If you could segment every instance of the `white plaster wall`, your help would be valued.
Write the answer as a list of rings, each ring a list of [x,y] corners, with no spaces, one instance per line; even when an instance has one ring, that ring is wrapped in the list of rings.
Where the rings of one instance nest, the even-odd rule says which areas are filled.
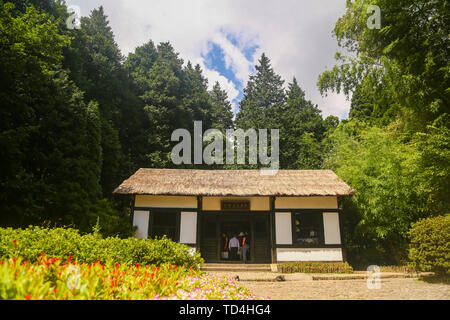
[[[340,230],[339,223],[339,213],[337,212],[323,212],[324,233],[325,243],[326,244],[341,244]]]
[[[289,212],[276,212],[275,215],[275,226],[276,244],[285,244],[289,245],[292,244],[292,228],[291,213]]]
[[[343,261],[342,251],[341,248],[277,248],[277,261],[281,262],[292,261]]]
[[[133,226],[137,226],[138,227],[136,233],[135,232],[135,237],[140,239],[144,239],[148,237],[149,214],[149,211],[134,211],[133,220]]]
[[[197,227],[197,212],[181,212],[180,231],[180,243],[190,244],[194,244],[196,243]]]

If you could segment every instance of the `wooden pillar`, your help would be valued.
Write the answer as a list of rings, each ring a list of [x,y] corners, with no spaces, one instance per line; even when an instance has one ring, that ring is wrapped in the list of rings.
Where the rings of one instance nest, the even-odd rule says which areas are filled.
[[[273,264],[277,263],[276,239],[275,230],[276,230],[275,225],[275,197],[270,197],[270,214],[269,218],[270,224],[270,232],[271,252],[271,260]]]
[[[136,195],[134,195],[132,196],[131,205],[131,215],[130,213],[131,224],[133,227],[134,218],[135,202]]]
[[[196,243],[196,248],[197,252],[200,252],[201,248],[200,242],[201,244],[201,238],[202,214],[202,198],[203,197],[199,196],[197,198],[197,216]]]
[[[220,214],[216,213],[215,214],[215,219],[216,225],[215,223],[216,229],[216,233],[215,231],[216,237],[216,242],[217,252],[216,261],[219,262],[221,261],[221,226],[222,220]]]
[[[343,219],[344,219],[343,215],[342,198],[340,197],[338,197],[338,207],[339,223],[339,227],[341,244],[341,248],[342,252],[343,260],[345,263],[347,260],[347,255],[346,248],[344,244],[344,235],[343,237],[344,230],[344,226]]]
[[[249,214],[250,220],[250,242],[250,246],[249,250],[251,259],[247,262],[254,263],[256,262],[255,255],[255,238],[254,233],[255,235],[254,223],[255,217],[255,213],[251,213]]]

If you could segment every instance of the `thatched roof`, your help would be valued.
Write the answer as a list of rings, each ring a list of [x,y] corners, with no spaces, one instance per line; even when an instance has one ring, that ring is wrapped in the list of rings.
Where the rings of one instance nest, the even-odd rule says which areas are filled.
[[[280,170],[274,175],[261,175],[259,170],[200,170],[178,169],[143,169],[139,170],[116,189],[113,193],[120,194],[147,195],[172,195],[195,196],[346,196],[352,193],[351,188],[344,182],[331,170]]]

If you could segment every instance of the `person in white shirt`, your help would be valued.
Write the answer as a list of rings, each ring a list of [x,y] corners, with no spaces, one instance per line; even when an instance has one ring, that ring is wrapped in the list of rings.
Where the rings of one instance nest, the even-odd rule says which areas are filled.
[[[239,249],[240,246],[239,241],[236,236],[235,233],[231,239],[230,238],[229,244],[231,259],[232,260],[238,260],[237,253]]]

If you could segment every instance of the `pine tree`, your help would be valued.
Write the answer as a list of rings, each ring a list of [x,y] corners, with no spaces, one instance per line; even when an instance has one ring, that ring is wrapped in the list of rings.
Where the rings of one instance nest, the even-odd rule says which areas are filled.
[[[279,75],[276,74],[270,64],[269,58],[263,53],[256,67],[256,75],[251,75],[244,91],[244,97],[240,103],[240,109],[236,116],[236,124],[238,128],[246,129],[251,128],[259,129],[268,128],[273,128],[277,124],[274,120],[284,104],[286,99],[286,95],[283,86],[284,82]]]
[[[128,98],[125,73],[121,65],[123,57],[114,38],[114,36],[102,6],[92,11],[89,17],[83,17],[81,21],[81,28],[73,39],[71,46],[66,54],[65,64],[71,71],[71,77],[85,93],[85,101],[98,101],[101,119],[102,145],[103,160],[101,175],[101,183],[104,196],[111,197],[111,193],[124,176],[129,173],[120,172],[124,161],[120,139],[120,134],[122,115],[126,111],[121,109],[127,105]]]
[[[298,84],[296,78],[293,78],[293,82],[288,85],[287,98],[287,102],[278,118],[280,130],[280,167],[286,169],[316,169],[320,168],[322,163],[321,150],[321,143],[325,129],[321,113],[317,106],[310,101],[306,100],[305,93]]]
[[[211,113],[212,121],[212,128],[215,128],[223,132],[227,129],[233,128],[233,119],[232,106],[228,99],[226,91],[221,89],[220,85],[217,81],[210,92],[211,101],[212,107]]]

